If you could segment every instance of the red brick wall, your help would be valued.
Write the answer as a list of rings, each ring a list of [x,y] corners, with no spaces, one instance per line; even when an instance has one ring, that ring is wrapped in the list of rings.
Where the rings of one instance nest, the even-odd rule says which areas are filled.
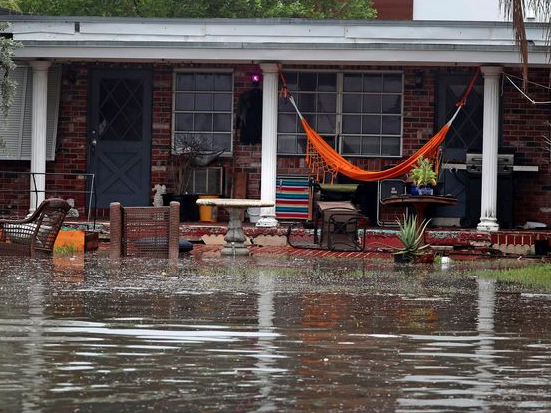
[[[539,172],[516,173],[514,202],[515,208],[515,220],[516,224],[522,224],[529,220],[541,222],[551,225],[551,171],[550,166],[551,152],[543,137],[550,138],[551,105],[533,105],[516,90],[506,79],[503,84],[503,92],[502,105],[504,114],[503,121],[503,138],[504,144],[516,150],[515,163],[521,165],[535,165],[539,167]],[[529,83],[527,93],[537,101],[551,101],[551,95],[548,89]],[[529,73],[530,80],[543,85],[549,85],[549,71],[544,69],[531,69]],[[521,72],[507,69],[506,71],[520,77]],[[520,80],[516,84],[521,85]]]
[[[549,167],[550,153],[541,139],[542,135],[549,136],[549,108],[545,106],[532,106],[515,90],[505,82],[503,90],[503,136],[504,144],[517,150],[516,163],[537,165],[541,172],[517,174],[515,222],[521,224],[528,220],[536,220],[551,224],[551,213],[545,212],[545,208],[551,208],[551,172]],[[64,68],[61,96],[56,156],[56,162],[47,162],[47,171],[59,173],[82,173],[86,171],[87,131],[87,65],[72,65]],[[404,157],[408,157],[434,134],[436,76],[439,72],[457,71],[453,68],[424,67],[420,68],[380,67],[367,67],[363,66],[350,69],[376,70],[403,69],[405,74],[404,95],[404,132],[403,149]],[[169,192],[172,187],[172,175],[170,171],[170,154],[173,66],[160,64],[148,66],[153,70],[152,162],[151,188],[158,184],[166,184]],[[218,159],[217,164],[225,168],[226,196],[231,196],[231,186],[234,172],[248,172],[247,196],[255,199],[260,195],[261,145],[243,145],[239,143],[238,131],[234,131],[234,157]],[[20,191],[0,192],[0,211],[10,205],[20,205],[22,211],[28,208],[28,179],[0,176],[0,184],[3,190],[19,185]],[[234,69],[235,107],[241,93],[251,88],[251,74],[262,72],[257,65],[236,65]],[[68,176],[56,176],[56,185],[49,180],[48,188],[60,189],[57,195],[75,198],[83,214],[84,194],[67,195],[62,192],[69,189],[85,190],[84,179],[70,181]],[[278,174],[307,174],[303,157],[278,157]],[[353,162],[364,169],[378,170],[385,165],[400,162],[395,158],[352,158]],[[29,170],[29,162],[0,161],[0,170]],[[533,70],[529,73],[533,79],[545,84],[548,76],[545,70]],[[548,100],[549,96],[545,89],[532,87],[529,91],[539,100]],[[424,73],[423,86],[419,89],[415,84],[415,75],[419,70]],[[199,68],[212,66],[194,65]],[[324,69],[339,69],[325,66]],[[311,65],[308,69],[318,68]]]

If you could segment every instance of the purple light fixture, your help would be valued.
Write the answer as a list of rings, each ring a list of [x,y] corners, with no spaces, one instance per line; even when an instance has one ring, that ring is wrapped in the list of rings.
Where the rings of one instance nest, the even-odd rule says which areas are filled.
[[[251,77],[251,81],[254,83],[259,83],[260,81],[261,76],[258,74],[253,74]]]

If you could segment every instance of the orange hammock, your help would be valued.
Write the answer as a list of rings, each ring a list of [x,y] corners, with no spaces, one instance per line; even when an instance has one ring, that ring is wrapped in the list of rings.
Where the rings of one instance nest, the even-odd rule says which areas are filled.
[[[339,154],[310,126],[299,110],[293,98],[288,91],[283,76],[280,72],[283,84],[281,96],[288,97],[301,120],[302,126],[307,136],[306,161],[311,173],[318,179],[324,181],[326,174],[331,174],[331,182],[340,173],[355,180],[364,181],[375,181],[394,178],[408,173],[417,162],[420,157],[433,159],[435,170],[438,174],[438,154],[440,146],[443,142],[450,127],[461,109],[465,105],[467,97],[475,83],[479,73],[478,69],[461,98],[456,104],[457,109],[449,121],[442,127],[440,131],[410,157],[402,162],[388,169],[381,171],[366,171],[352,164]]]

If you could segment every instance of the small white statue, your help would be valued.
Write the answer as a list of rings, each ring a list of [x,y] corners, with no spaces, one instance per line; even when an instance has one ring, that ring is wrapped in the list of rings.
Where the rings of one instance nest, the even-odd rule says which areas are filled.
[[[79,217],[79,213],[78,211],[75,207],[75,200],[71,198],[70,198],[66,200],[70,207],[71,207],[67,214],[67,217],[77,218]]]
[[[153,199],[153,206],[163,206],[163,200],[162,195],[167,193],[166,192],[166,186],[157,184],[153,187],[155,192]]]

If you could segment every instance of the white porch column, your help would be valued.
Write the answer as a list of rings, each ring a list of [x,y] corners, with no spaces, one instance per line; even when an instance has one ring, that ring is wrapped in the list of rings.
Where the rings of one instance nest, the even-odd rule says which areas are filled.
[[[483,126],[482,173],[481,182],[481,216],[477,229],[481,231],[496,231],[500,228],[497,219],[497,168],[499,129],[499,118],[500,76],[502,72],[502,67],[486,66],[482,66],[481,70],[484,77],[484,93]]]
[[[261,181],[261,200],[275,203],[276,195],[277,144],[277,119],[278,97],[278,66],[274,63],[262,63],[260,66],[263,72],[263,84],[262,137]],[[275,207],[265,207],[261,209],[261,216],[256,225],[259,227],[274,227],[278,226],[278,222],[275,217]]]
[[[32,80],[32,104],[31,127],[31,163],[30,172],[41,173],[38,175],[31,175],[30,211],[34,211],[39,204],[45,199],[45,175],[43,175],[46,171],[46,141],[47,119],[47,94],[48,72],[51,62],[47,61],[32,61],[30,64],[33,73]],[[33,192],[36,184],[37,193]]]

